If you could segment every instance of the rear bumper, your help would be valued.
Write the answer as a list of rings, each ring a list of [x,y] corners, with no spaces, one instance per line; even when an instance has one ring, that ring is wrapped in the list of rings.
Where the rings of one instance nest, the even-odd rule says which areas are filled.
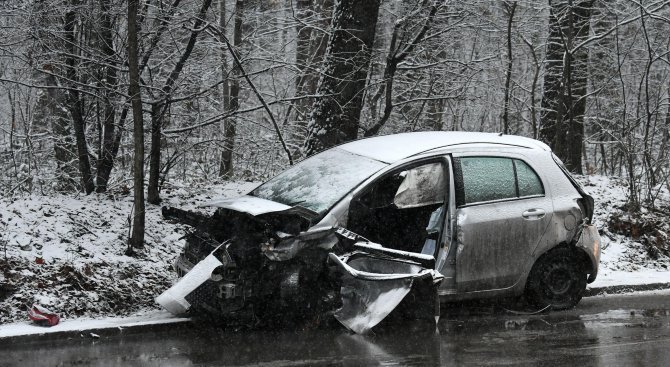
[[[584,251],[588,255],[591,265],[591,271],[588,278],[588,283],[592,283],[596,279],[598,271],[601,253],[601,238],[596,227],[591,224],[587,225],[584,225],[582,232],[576,244],[576,247]]]

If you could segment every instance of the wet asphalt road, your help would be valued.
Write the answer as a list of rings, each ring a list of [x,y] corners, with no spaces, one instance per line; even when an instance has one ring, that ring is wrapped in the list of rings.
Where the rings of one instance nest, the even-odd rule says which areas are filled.
[[[367,366],[386,365],[399,366],[478,365],[628,366],[670,366],[670,292],[658,295],[632,295],[585,298],[575,310],[534,315],[514,314],[496,305],[476,304],[453,306],[444,313],[436,329],[417,324],[387,325],[373,335],[364,336],[352,335],[337,327],[306,331],[227,331],[202,325],[196,328],[188,325],[161,332],[102,338],[95,341],[88,338],[16,345],[6,348],[0,347],[0,366],[250,366]]]

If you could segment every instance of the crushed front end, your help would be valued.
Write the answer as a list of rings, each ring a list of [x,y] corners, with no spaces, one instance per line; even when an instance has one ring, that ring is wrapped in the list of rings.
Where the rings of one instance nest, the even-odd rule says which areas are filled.
[[[191,226],[194,230],[186,236],[186,244],[184,250],[175,263],[176,272],[183,278],[156,300],[169,311],[187,312],[196,315],[207,315],[222,319],[235,319],[262,318],[268,312],[314,312],[324,307],[333,308],[329,304],[335,293],[328,290],[338,286],[329,284],[325,267],[328,252],[338,243],[332,231],[307,231],[310,224],[306,216],[295,210],[265,213],[255,215],[228,208],[219,208],[210,216],[174,208],[163,208],[164,217]],[[319,289],[320,293],[303,291],[306,289]]]
[[[227,207],[220,207],[210,216],[174,208],[163,208],[164,217],[191,226],[195,230],[186,236],[186,247],[174,265],[181,278],[175,285],[156,298],[157,302],[170,312],[177,314],[188,313],[197,317],[207,316],[228,323],[253,323],[275,319],[305,321],[321,320],[331,315],[352,331],[362,333],[379,323],[405,299],[411,299],[427,307],[408,307],[414,315],[421,311],[427,319],[440,315],[436,292],[442,275],[434,271],[434,258],[423,255],[392,250],[370,243],[350,232],[333,226],[312,227],[310,213],[299,208],[284,208],[266,212]]]

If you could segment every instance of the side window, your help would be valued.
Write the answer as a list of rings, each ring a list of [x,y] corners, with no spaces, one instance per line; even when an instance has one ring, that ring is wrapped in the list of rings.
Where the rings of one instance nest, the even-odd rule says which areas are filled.
[[[519,197],[534,196],[540,195],[544,195],[544,189],[540,179],[537,175],[535,171],[524,162],[520,160],[514,160],[516,168],[518,184],[519,193]]]
[[[489,157],[469,157],[459,159],[462,171],[464,204],[487,201],[504,199],[517,197],[515,180],[514,167],[512,160],[507,158]]]
[[[490,201],[544,195],[544,190],[541,180],[533,169],[521,160],[501,157],[464,157],[457,160],[457,164],[460,168],[460,172],[456,173],[460,176],[462,183],[457,191],[459,205]]]

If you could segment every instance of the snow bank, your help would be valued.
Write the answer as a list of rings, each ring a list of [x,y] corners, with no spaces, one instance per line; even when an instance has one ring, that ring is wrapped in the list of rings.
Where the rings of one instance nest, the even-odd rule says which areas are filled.
[[[136,326],[172,323],[187,321],[189,319],[176,317],[166,311],[161,311],[155,310],[141,313],[128,317],[109,317],[98,319],[83,318],[74,320],[68,320],[52,327],[45,327],[37,326],[29,322],[18,322],[4,325],[0,325],[0,339],[3,338],[27,335],[45,334],[58,332],[73,331],[82,331],[98,329],[117,328],[124,328]]]
[[[185,232],[181,226],[162,220],[159,206],[148,205],[146,209],[146,224],[145,247],[132,257],[125,255],[129,230],[128,219],[132,206],[132,196],[94,195],[62,195],[48,196],[34,195],[10,198],[0,198],[0,324],[26,319],[26,309],[36,302],[55,311],[64,319],[113,315],[126,315],[141,310],[157,308],[153,298],[169,287],[175,278],[171,265],[183,246],[181,238]],[[258,183],[238,182],[204,188],[179,188],[163,191],[163,205],[194,209],[198,205],[213,199],[238,196],[256,187]]]
[[[597,279],[589,287],[602,287],[618,285],[634,285],[658,283],[670,283],[670,259],[667,255],[651,256],[644,246],[633,238],[621,234],[613,233],[608,226],[609,219],[614,215],[625,215],[624,206],[627,200],[627,188],[624,180],[603,176],[595,175],[576,177],[586,191],[594,197],[595,203],[594,223],[598,228],[602,238],[602,249],[600,269]],[[667,190],[661,188],[656,205],[666,211],[670,208],[670,195]],[[669,223],[668,213],[654,213],[662,219],[665,223]],[[643,209],[644,215],[651,215],[648,211]]]

